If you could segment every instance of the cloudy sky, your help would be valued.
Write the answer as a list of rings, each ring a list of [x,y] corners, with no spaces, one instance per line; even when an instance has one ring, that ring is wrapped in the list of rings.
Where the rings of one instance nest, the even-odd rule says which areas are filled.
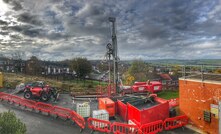
[[[86,57],[89,59],[103,59],[106,49],[105,45],[111,41],[110,24],[108,20],[109,15],[117,18],[117,34],[120,58],[122,60],[128,60],[140,58],[145,60],[152,59],[169,59],[173,58],[178,59],[214,59],[221,58],[221,0],[0,0],[0,55],[4,55],[9,56],[13,53],[24,53],[26,58],[34,55],[44,60],[58,60],[69,59],[75,57]]]

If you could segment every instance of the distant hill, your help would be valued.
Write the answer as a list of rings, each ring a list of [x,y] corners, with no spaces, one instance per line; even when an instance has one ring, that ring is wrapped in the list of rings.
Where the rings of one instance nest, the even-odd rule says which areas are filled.
[[[221,65],[221,59],[203,59],[191,60],[187,60],[171,59],[162,59],[160,60],[148,60],[144,61],[152,64],[172,64],[187,65]]]
[[[174,64],[181,65],[221,65],[221,59],[199,59],[189,60],[173,59],[161,59],[157,60],[143,60],[147,63],[153,64],[166,65]],[[129,64],[130,64],[134,61],[132,60],[128,60],[126,61],[122,60],[118,63]],[[92,65],[93,64],[102,62],[100,61],[102,60],[91,60]]]

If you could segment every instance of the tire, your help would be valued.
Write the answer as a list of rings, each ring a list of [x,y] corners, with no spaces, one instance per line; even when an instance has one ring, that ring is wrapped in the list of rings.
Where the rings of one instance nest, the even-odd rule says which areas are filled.
[[[42,92],[40,97],[41,101],[46,102],[49,100],[49,97],[47,93],[43,91],[44,92]]]
[[[31,99],[32,98],[32,94],[31,91],[26,91],[24,94],[24,98],[27,99]]]
[[[48,94],[48,96],[52,96],[53,94],[53,93],[52,89],[49,89]]]

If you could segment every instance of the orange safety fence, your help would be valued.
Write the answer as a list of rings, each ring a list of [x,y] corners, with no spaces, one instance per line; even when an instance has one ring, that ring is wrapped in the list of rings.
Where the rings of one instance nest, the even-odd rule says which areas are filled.
[[[50,114],[53,110],[53,106],[50,104],[43,103],[41,102],[37,102],[36,104],[36,108],[35,109],[40,111],[43,112]]]
[[[3,100],[10,101],[11,96],[12,95],[1,92],[0,95],[0,99]]]
[[[31,100],[22,99],[22,102],[21,100],[20,105],[24,106],[28,108],[35,109],[36,107],[36,103],[38,102]]]
[[[146,124],[142,125],[140,128],[140,129],[142,133],[143,134],[155,134],[159,132],[163,131],[164,123],[162,120],[160,120]]]
[[[114,122],[111,127],[112,132],[115,134],[137,134],[141,133],[141,132],[138,126],[137,125],[123,124],[125,123]]]
[[[187,123],[188,125],[188,117],[184,115],[180,116],[177,116],[172,118],[168,118],[165,120],[164,121],[164,128],[165,130],[169,130],[185,126]]]
[[[85,120],[81,115],[80,115],[74,111],[72,111],[72,118],[71,116],[72,121],[73,121],[82,129],[86,128],[85,127],[85,123],[86,125]]]
[[[53,109],[53,111],[51,111],[51,114],[53,114],[59,117],[65,118],[66,119],[70,119],[72,115],[72,110],[70,110],[70,109],[57,106],[54,106]]]
[[[111,122],[110,121],[102,120],[94,118],[88,118],[87,122],[88,120],[88,127],[94,131],[97,131],[105,133],[110,133],[111,131]]]
[[[13,95],[12,94],[10,100],[12,103],[16,103],[16,104],[20,105],[23,99],[20,97]]]
[[[82,116],[78,114],[74,111],[70,109],[57,106],[53,106],[53,105],[41,102],[37,102],[32,100],[28,100],[17,96],[8,94],[3,92],[0,92],[0,99],[15,103],[22,106],[33,109],[50,114],[54,114],[64,118],[71,119],[78,125],[79,125],[81,129],[84,129],[85,127],[85,120]]]

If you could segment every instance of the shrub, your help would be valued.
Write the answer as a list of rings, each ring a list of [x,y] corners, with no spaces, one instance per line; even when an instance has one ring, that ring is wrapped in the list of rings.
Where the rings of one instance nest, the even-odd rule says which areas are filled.
[[[25,134],[26,132],[26,128],[25,124],[20,121],[20,119],[17,119],[15,113],[8,111],[9,112],[0,113],[0,134]]]

